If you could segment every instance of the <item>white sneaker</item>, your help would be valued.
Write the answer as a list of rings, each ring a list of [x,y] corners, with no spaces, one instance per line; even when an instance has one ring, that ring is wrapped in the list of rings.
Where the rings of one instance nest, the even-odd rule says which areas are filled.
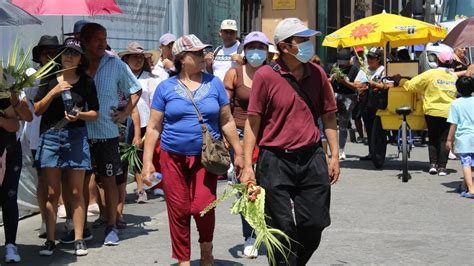
[[[66,212],[65,207],[64,205],[60,205],[57,210],[57,218],[63,218],[63,219],[67,217],[67,216]]]
[[[254,248],[254,244],[256,239],[254,238],[249,237],[245,242],[244,247],[243,254],[245,257],[253,259],[258,257],[258,250]]]
[[[21,258],[18,253],[17,247],[15,245],[8,243],[5,247],[5,262],[8,263],[13,262],[17,263],[21,261]]]
[[[94,204],[90,204],[88,207],[88,212],[95,214],[100,214],[100,210],[98,204],[96,203],[92,203]]]
[[[339,160],[346,160],[346,155],[344,151],[340,151],[339,156]]]
[[[457,158],[457,157],[450,149],[448,157],[450,160],[456,160]]]

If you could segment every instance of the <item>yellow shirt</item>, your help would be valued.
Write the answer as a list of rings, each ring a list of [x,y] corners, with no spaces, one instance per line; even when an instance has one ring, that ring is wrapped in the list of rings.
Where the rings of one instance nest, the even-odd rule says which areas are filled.
[[[444,68],[439,68],[426,71],[414,77],[410,80],[404,83],[403,87],[408,91],[415,91],[423,95],[423,105],[424,113],[427,115],[447,118],[451,103],[455,100],[457,92],[455,84],[457,79],[456,75],[450,71]]]

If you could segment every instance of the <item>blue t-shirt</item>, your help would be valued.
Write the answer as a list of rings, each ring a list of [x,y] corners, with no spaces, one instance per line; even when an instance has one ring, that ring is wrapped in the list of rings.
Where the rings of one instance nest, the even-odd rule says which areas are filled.
[[[474,153],[474,116],[472,112],[472,109],[474,105],[474,97],[470,97],[462,97],[457,99],[452,102],[449,113],[448,117],[447,122],[458,125],[457,126],[455,134],[455,138],[454,151],[459,154],[466,153]]]
[[[177,81],[177,75],[161,82],[158,86],[153,97],[152,108],[164,113],[163,131],[161,137],[161,149],[166,151],[184,155],[200,155],[202,147],[202,137],[201,128],[196,111],[188,95],[184,86]],[[222,81],[212,75],[202,73],[202,84],[196,91],[192,92],[197,106],[209,130],[216,139],[221,139],[220,130],[220,108],[225,105],[230,104]]]

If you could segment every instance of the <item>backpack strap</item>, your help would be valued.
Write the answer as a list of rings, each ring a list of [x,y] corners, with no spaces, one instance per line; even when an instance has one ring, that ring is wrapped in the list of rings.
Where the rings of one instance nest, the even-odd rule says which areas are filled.
[[[288,74],[281,74],[281,71],[280,73],[281,68],[277,63],[273,62],[270,65],[274,71],[279,73],[290,85],[304,101],[306,103],[310,110],[313,116],[314,121],[316,122],[317,114],[317,113],[312,101],[310,100],[308,96],[300,87],[296,80],[292,75]]]

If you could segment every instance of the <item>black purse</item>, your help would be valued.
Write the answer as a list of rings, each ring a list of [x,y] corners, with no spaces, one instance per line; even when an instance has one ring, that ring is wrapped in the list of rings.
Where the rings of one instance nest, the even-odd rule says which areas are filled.
[[[388,90],[386,89],[382,89],[374,90],[370,85],[367,91],[367,107],[371,109],[386,109],[388,104]]]

